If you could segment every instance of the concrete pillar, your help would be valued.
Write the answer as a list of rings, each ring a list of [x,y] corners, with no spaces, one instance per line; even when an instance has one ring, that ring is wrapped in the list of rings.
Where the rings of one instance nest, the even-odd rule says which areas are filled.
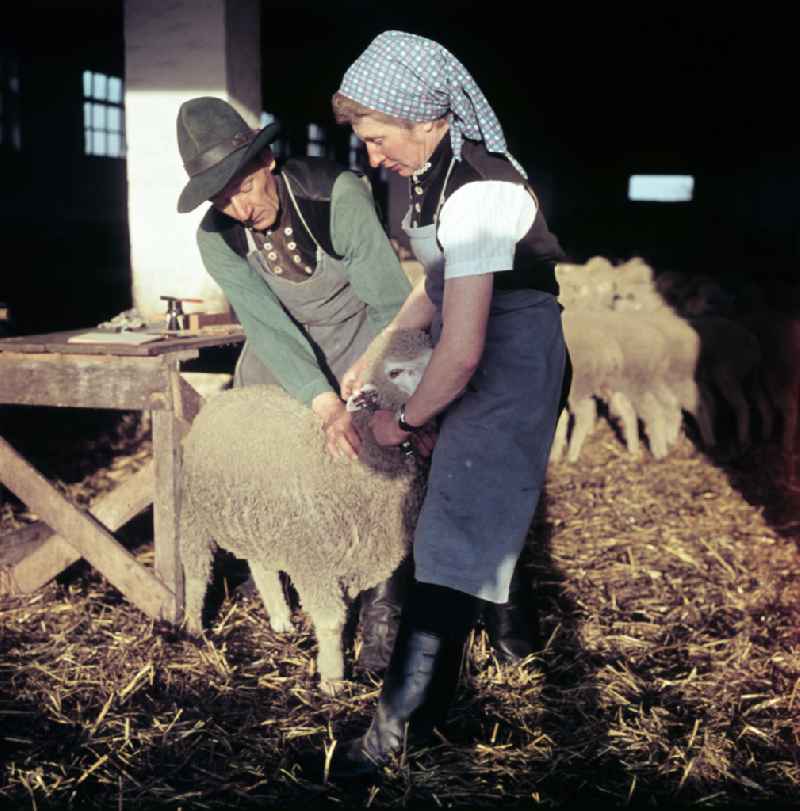
[[[260,3],[255,0],[125,0],[126,109],[128,198],[134,306],[148,319],[166,312],[161,295],[204,299],[203,305],[185,306],[185,311],[223,312],[229,308],[223,294],[204,269],[197,250],[195,234],[206,205],[189,214],[177,214],[177,199],[187,180],[177,149],[176,118],[180,103],[195,96],[210,95],[228,100],[254,128],[258,128],[262,104],[260,66]]]

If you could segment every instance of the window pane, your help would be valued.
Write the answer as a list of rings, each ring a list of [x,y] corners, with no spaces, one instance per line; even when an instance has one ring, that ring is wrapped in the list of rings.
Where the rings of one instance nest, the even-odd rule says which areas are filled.
[[[85,150],[85,154],[89,155],[92,154],[92,134],[90,130],[86,128],[84,135],[85,142],[84,146]]]
[[[92,75],[91,71],[83,71],[83,93],[84,97],[89,98],[92,96]]]
[[[92,125],[92,104],[86,101],[83,106],[84,110],[84,129],[90,129]]]
[[[96,73],[95,72],[94,77],[93,97],[97,99],[104,100],[107,98],[107,78],[104,74]]]
[[[108,100],[113,103],[122,104],[122,82],[120,78],[116,77],[108,77]]]
[[[115,157],[119,157],[121,154],[121,136],[117,133],[109,133],[107,136],[107,144],[108,150],[107,155]]]
[[[692,201],[693,195],[694,177],[687,175],[632,175],[629,179],[628,198],[632,201],[665,202],[683,202]]]
[[[309,140],[314,141],[324,141],[324,131],[317,125],[312,123],[308,125],[308,136]]]
[[[105,105],[99,104],[93,104],[92,129],[105,129]]]
[[[122,112],[120,108],[108,106],[107,109],[107,114],[106,121],[108,130],[114,132],[121,132],[122,128]]]
[[[106,155],[106,132],[98,132],[96,131],[92,133],[93,137],[93,145],[92,154],[99,155]]]
[[[309,143],[307,149],[307,156],[323,156],[323,148],[320,144],[314,143]]]

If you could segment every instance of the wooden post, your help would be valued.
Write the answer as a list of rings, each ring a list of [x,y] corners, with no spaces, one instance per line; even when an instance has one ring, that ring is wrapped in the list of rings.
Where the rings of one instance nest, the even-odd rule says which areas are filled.
[[[181,496],[180,484],[181,474],[181,441],[188,426],[202,405],[202,397],[180,376],[178,362],[164,358],[170,382],[168,391],[172,407],[164,411],[156,410],[152,411],[153,448],[155,468],[155,492],[153,502],[155,559],[155,569],[158,576],[175,594],[175,621],[182,617],[184,592],[183,573],[178,543]]]
[[[63,537],[69,538],[83,556],[135,605],[152,618],[174,620],[175,594],[141,564],[126,550],[91,516],[75,507],[13,449],[4,439],[0,438],[0,467],[3,483],[47,523]]]

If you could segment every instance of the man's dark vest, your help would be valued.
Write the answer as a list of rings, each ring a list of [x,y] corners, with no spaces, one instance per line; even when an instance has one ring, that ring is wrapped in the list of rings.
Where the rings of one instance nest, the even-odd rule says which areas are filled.
[[[288,159],[279,171],[290,185],[295,199],[304,219],[313,235],[313,240],[290,201],[281,217],[288,217],[298,243],[303,250],[312,256],[316,254],[314,239],[319,244],[324,252],[337,259],[343,258],[333,248],[330,226],[330,215],[332,191],[335,181],[345,169],[337,164],[325,158]],[[248,247],[245,230],[241,223],[212,207],[204,218],[200,226],[203,230],[219,233],[232,250],[242,257],[247,257]]]

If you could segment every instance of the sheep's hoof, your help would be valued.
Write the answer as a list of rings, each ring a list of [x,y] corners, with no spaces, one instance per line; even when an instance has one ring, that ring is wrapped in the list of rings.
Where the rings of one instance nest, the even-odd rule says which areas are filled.
[[[321,691],[330,697],[334,697],[342,691],[345,682],[343,678],[333,679],[326,679],[320,678],[319,686]]]
[[[292,632],[294,629],[290,618],[274,617],[270,617],[269,621],[271,629],[276,633],[280,634]]]

